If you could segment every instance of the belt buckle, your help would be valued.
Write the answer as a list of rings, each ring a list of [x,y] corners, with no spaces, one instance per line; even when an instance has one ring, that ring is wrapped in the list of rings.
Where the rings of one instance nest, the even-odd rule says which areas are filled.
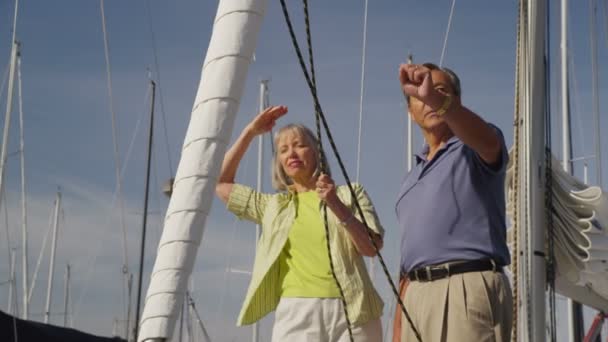
[[[448,277],[451,275],[450,271],[450,267],[449,262],[445,264],[440,266],[427,266],[426,269],[427,277],[427,281],[432,281],[443,278]],[[435,278],[432,273],[433,270],[440,271],[445,270],[447,274],[444,277],[442,274],[438,274]]]
[[[431,266],[427,266],[423,269],[425,270],[426,279],[424,280],[428,281],[432,281],[433,279],[431,270],[432,270]]]

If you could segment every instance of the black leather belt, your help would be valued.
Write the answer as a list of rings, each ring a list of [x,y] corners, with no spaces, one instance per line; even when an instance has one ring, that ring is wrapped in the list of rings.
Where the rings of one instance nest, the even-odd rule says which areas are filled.
[[[432,281],[448,277],[452,275],[470,272],[479,272],[492,270],[496,272],[502,272],[502,266],[498,265],[493,259],[481,259],[477,260],[457,262],[450,262],[437,265],[431,265],[414,269],[406,274],[409,279],[413,281],[418,281],[425,282]]]

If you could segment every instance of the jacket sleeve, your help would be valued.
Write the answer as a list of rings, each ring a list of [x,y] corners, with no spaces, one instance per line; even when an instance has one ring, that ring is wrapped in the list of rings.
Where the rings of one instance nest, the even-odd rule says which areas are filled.
[[[257,223],[261,223],[268,201],[272,195],[259,192],[250,187],[239,184],[234,184],[227,203],[227,209],[234,214],[240,219],[245,219]]]
[[[362,210],[365,222],[371,230],[383,237],[384,235],[384,229],[381,224],[373,204],[369,196],[363,187],[363,186],[357,183],[352,183],[352,186],[359,204]],[[359,210],[358,210],[347,186],[344,186],[344,197],[349,199],[344,202],[351,208],[354,215],[362,222],[361,216]]]

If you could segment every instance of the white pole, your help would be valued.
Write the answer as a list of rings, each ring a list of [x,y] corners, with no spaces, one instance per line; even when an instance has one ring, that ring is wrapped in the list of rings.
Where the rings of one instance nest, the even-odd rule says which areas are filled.
[[[546,0],[538,0],[529,2],[530,24],[530,42],[529,46],[532,50],[529,55],[531,59],[529,64],[530,90],[528,99],[529,109],[529,126],[527,139],[530,143],[529,148],[529,164],[527,193],[530,217],[528,228],[530,240],[528,254],[529,258],[531,287],[529,295],[530,301],[531,335],[533,341],[545,341],[545,317],[546,313],[545,294],[546,279],[545,242],[545,185],[545,142],[546,86],[545,82],[546,78],[545,60],[546,18],[547,11]]]
[[[203,235],[206,219],[209,213],[222,160],[231,136],[235,118],[238,111],[248,70],[257,43],[257,39],[266,9],[267,0],[220,0],[206,57],[203,66],[199,85],[175,178],[174,187],[165,218],[163,232],[160,240],[147,294],[140,327],[139,341],[163,341],[172,337],[180,307]]]
[[[601,139],[598,92],[598,77],[597,73],[598,69],[597,60],[597,33],[596,31],[597,27],[596,22],[597,4],[594,0],[590,0],[590,35],[592,75],[592,100],[594,119],[595,131],[596,177],[598,186],[603,187],[602,176]]]
[[[366,47],[367,27],[368,5],[368,0],[365,0],[364,14],[363,33],[362,59],[361,72],[359,111],[358,139],[357,150],[356,182],[360,182],[360,168],[362,141],[362,131],[363,109],[364,90],[365,78]],[[373,264],[372,259],[370,259],[370,268]],[[371,275],[373,278],[373,273]]]
[[[9,283],[9,291],[8,314],[14,314],[16,317],[16,313],[17,312],[13,313],[13,307],[15,304],[16,283],[15,274],[15,265],[16,259],[15,254],[15,250],[12,248],[9,252],[10,258],[10,265],[9,276],[10,274]]]
[[[29,312],[28,293],[28,244],[27,221],[26,189],[25,182],[25,168],[24,145],[24,121],[23,112],[22,93],[21,70],[21,56],[18,52],[17,59],[18,97],[20,132],[20,157],[21,179],[21,195],[22,217],[22,277],[23,299],[23,319],[28,319]]]
[[[15,0],[14,16],[12,38],[9,75],[7,94],[7,100],[2,145],[0,156],[0,193],[3,193],[4,185],[4,175],[6,166],[8,145],[10,124],[11,118],[14,84],[16,64],[16,61],[19,49],[19,44],[16,39],[16,34],[18,11],[18,0]],[[2,199],[0,196],[0,203]]]
[[[568,0],[561,0],[561,42],[560,46],[561,58],[561,88],[562,110],[562,138],[563,168],[567,173],[571,173],[572,168],[571,153],[569,103],[568,72],[568,59],[567,22],[568,24],[567,16]]]
[[[257,182],[257,191],[261,192],[263,188],[263,178],[264,148],[264,136],[263,134],[258,137],[258,159]],[[260,112],[267,108],[269,104],[269,100],[268,87],[269,80],[263,80],[260,82],[259,105],[259,110]],[[259,323],[253,323],[252,342],[259,342]],[[256,227],[256,253],[257,251],[257,241],[261,234],[261,225],[257,224]]]
[[[407,157],[406,155],[407,162],[407,172],[410,172],[412,168],[413,158],[413,128],[411,116],[409,112],[409,106],[410,105],[406,104],[407,112]],[[413,61],[413,56],[409,53],[407,63],[412,65]]]
[[[59,211],[61,199],[61,193],[57,191],[57,196],[55,204],[54,220],[53,233],[50,262],[49,269],[49,277],[47,289],[47,295],[44,316],[45,314],[44,323],[49,323],[50,317],[50,309],[52,298],[52,289],[54,273],[55,258],[56,254],[57,236],[58,231]]]
[[[66,266],[65,280],[64,287],[64,322],[62,326],[67,327],[68,320],[68,316],[69,294],[70,272],[70,266],[68,263]]]
[[[4,125],[2,145],[0,156],[0,193],[2,193],[4,186],[4,176],[6,167],[8,146],[9,140],[9,135],[11,119],[13,97],[13,93],[15,74],[17,56],[19,48],[19,42],[13,41],[12,45],[10,61],[9,78],[7,94],[7,101]]]
[[[571,150],[570,108],[569,99],[569,86],[568,53],[568,0],[561,0],[561,42],[560,46],[561,58],[561,88],[562,110],[562,151],[563,155],[562,162],[563,168],[566,173],[573,174]],[[570,341],[578,341],[582,333],[582,327],[580,323],[582,315],[582,306],[568,297],[567,301],[568,311],[568,322]]]

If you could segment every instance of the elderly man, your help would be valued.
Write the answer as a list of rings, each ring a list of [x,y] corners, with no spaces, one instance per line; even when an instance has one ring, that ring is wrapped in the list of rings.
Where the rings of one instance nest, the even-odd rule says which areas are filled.
[[[409,282],[404,302],[412,317],[413,327],[402,318],[401,341],[416,341],[413,326],[425,342],[448,341],[510,341],[512,317],[512,296],[508,280],[501,269],[511,261],[506,241],[504,181],[508,155],[501,131],[461,104],[460,80],[453,71],[428,63],[422,65],[404,64],[399,67],[399,78],[403,92],[407,99],[410,115],[420,128],[425,140],[424,148],[416,155],[415,166],[402,183],[396,205],[398,221],[402,231],[401,254],[401,276]]]

